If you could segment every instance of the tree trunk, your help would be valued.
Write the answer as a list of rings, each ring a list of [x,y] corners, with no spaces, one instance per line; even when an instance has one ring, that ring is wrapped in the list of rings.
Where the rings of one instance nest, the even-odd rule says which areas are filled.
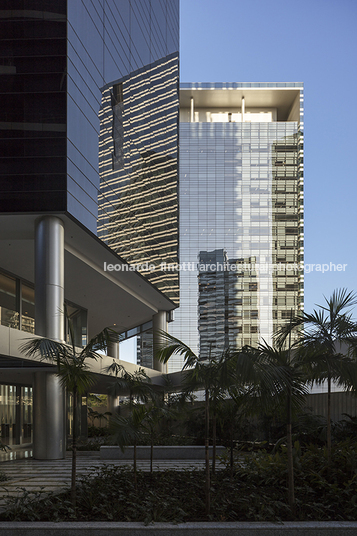
[[[205,490],[206,504],[206,515],[208,516],[210,513],[210,474],[209,451],[209,391],[207,388],[205,391],[205,458],[206,480],[205,484],[206,488]]]
[[[135,438],[133,448],[133,462],[134,480],[135,488],[137,491],[137,443]]]
[[[72,439],[72,463],[71,486],[71,499],[72,505],[75,510],[76,506],[76,464],[77,444],[76,446],[77,440],[77,400],[77,388],[74,388],[72,393],[73,399],[73,416]]]
[[[233,434],[233,430],[231,430],[230,439],[230,473],[231,477],[233,476],[234,460],[234,449]]]
[[[212,451],[212,474],[215,474],[216,462],[216,436],[217,418],[215,413],[212,420],[212,442],[213,446]]]
[[[292,378],[290,378],[287,390],[287,459],[288,481],[288,499],[291,510],[294,517],[296,513],[296,509],[294,491],[294,476],[293,457],[292,434]],[[289,335],[289,342],[288,357],[289,365],[291,368],[291,329]],[[290,323],[292,323],[293,313],[291,308],[290,315]]]
[[[332,444],[331,437],[331,377],[329,373],[328,378],[328,383],[327,404],[327,448],[328,462],[330,465],[331,459],[331,442]]]
[[[150,473],[154,472],[153,471],[153,439],[153,430],[151,433],[151,440],[150,457]]]
[[[291,396],[291,388],[288,388],[287,413],[287,458],[288,480],[288,499],[289,505],[294,516],[295,516],[295,507],[294,484],[294,478],[293,455],[292,437],[292,433]]]

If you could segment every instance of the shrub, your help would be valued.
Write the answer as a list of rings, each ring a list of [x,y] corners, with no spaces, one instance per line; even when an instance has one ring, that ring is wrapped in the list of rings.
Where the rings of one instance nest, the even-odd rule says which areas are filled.
[[[286,448],[282,447],[276,452],[270,453],[263,450],[251,453],[243,459],[238,459],[232,474],[228,469],[218,471],[211,477],[211,516],[205,516],[204,471],[196,470],[177,471],[173,470],[150,473],[138,472],[136,484],[131,467],[103,466],[82,479],[77,489],[77,509],[73,509],[68,491],[58,495],[20,491],[18,497],[8,497],[8,510],[0,515],[0,520],[23,521],[48,521],[52,520],[101,521],[180,522],[197,521],[287,521],[296,519],[300,521],[357,520],[357,444],[349,441],[333,446],[332,461],[328,463],[326,449],[315,446],[303,447],[296,441],[294,448],[295,472],[296,515],[293,516],[287,502],[287,479]]]

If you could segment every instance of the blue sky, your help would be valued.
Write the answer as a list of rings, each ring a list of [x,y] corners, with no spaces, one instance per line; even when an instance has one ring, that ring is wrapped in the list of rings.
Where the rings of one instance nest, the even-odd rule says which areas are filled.
[[[330,296],[335,288],[346,287],[357,292],[357,253],[356,249],[357,217],[357,174],[356,170],[357,144],[357,72],[356,63],[357,41],[357,0],[249,0],[244,2],[237,0],[181,0],[181,37],[180,56],[181,82],[303,82],[305,87],[305,264],[347,264],[344,272],[313,272],[305,275],[305,310],[310,312],[315,305],[323,303],[323,295]]]

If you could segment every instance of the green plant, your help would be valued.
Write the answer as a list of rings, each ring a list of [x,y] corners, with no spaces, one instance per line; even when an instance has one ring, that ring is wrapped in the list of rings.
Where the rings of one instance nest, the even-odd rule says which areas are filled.
[[[325,298],[325,305],[318,310],[314,310],[312,314],[303,313],[294,317],[289,324],[281,328],[277,335],[279,342],[285,341],[293,329],[304,329],[300,338],[295,345],[296,349],[301,353],[309,370],[309,381],[320,383],[327,381],[327,448],[329,460],[331,459],[332,432],[331,415],[331,394],[332,380],[341,385],[357,390],[356,365],[354,360],[349,359],[349,354],[357,349],[357,324],[352,320],[351,308],[357,304],[357,295],[344,289],[334,291],[329,299]],[[341,353],[341,346],[345,345],[345,353]]]
[[[233,369],[230,365],[232,358],[231,351],[225,350],[218,360],[210,356],[198,356],[183,342],[165,332],[161,332],[161,336],[163,341],[163,346],[157,353],[156,358],[165,363],[169,360],[172,355],[177,354],[183,356],[184,360],[184,364],[182,369],[185,373],[183,378],[182,387],[182,391],[187,394],[202,389],[204,392],[204,413],[205,445],[205,492],[206,514],[209,515],[210,511],[210,468],[209,453],[210,407],[210,403],[213,409],[214,427],[214,452],[213,456],[214,460],[213,469],[215,466],[215,442],[216,436],[215,432],[217,411],[219,400],[224,398],[229,386],[233,381],[230,373]]]
[[[105,350],[110,342],[118,339],[118,334],[111,329],[107,328],[91,339],[87,345],[83,348],[77,349],[75,345],[75,340],[72,322],[68,317],[70,344],[65,343],[46,338],[36,338],[29,340],[20,347],[21,352],[32,358],[38,357],[42,360],[47,360],[55,362],[57,366],[57,374],[63,387],[67,389],[73,395],[73,424],[72,447],[72,462],[71,493],[73,508],[76,504],[76,463],[77,441],[77,410],[78,396],[84,395],[94,383],[94,377],[90,371],[87,363],[88,359],[96,360],[101,358],[98,350]]]
[[[332,463],[328,462],[327,449],[314,446],[303,448],[296,443],[294,447],[296,490],[296,512],[292,512],[287,500],[287,449],[283,447],[272,453],[263,450],[252,452],[243,459],[241,452],[235,462],[234,471],[231,475],[228,458],[226,470],[219,470],[211,477],[211,511],[208,517],[205,511],[205,471],[192,470],[178,471],[171,470],[151,473],[138,471],[136,484],[132,468],[126,467],[105,466],[94,470],[79,481],[77,492],[77,506],[74,510],[70,498],[70,490],[60,494],[32,493],[20,490],[18,497],[8,497],[6,510],[0,513],[0,521],[96,521],[149,522],[232,521],[267,521],[276,522],[297,520],[302,521],[357,521],[356,503],[357,499],[357,446],[355,442],[349,441],[333,445]]]

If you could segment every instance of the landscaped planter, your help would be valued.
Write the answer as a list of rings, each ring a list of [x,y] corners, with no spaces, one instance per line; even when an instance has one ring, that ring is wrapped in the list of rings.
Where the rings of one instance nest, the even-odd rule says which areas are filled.
[[[205,460],[205,446],[154,446],[153,453],[153,458],[156,460]],[[133,446],[126,447],[124,453],[118,446],[100,446],[100,459],[114,459],[133,460]],[[137,446],[137,460],[150,460],[150,446]],[[224,453],[226,449],[222,446],[216,446],[216,455],[220,455]],[[212,447],[209,447],[210,458],[212,458]]]

